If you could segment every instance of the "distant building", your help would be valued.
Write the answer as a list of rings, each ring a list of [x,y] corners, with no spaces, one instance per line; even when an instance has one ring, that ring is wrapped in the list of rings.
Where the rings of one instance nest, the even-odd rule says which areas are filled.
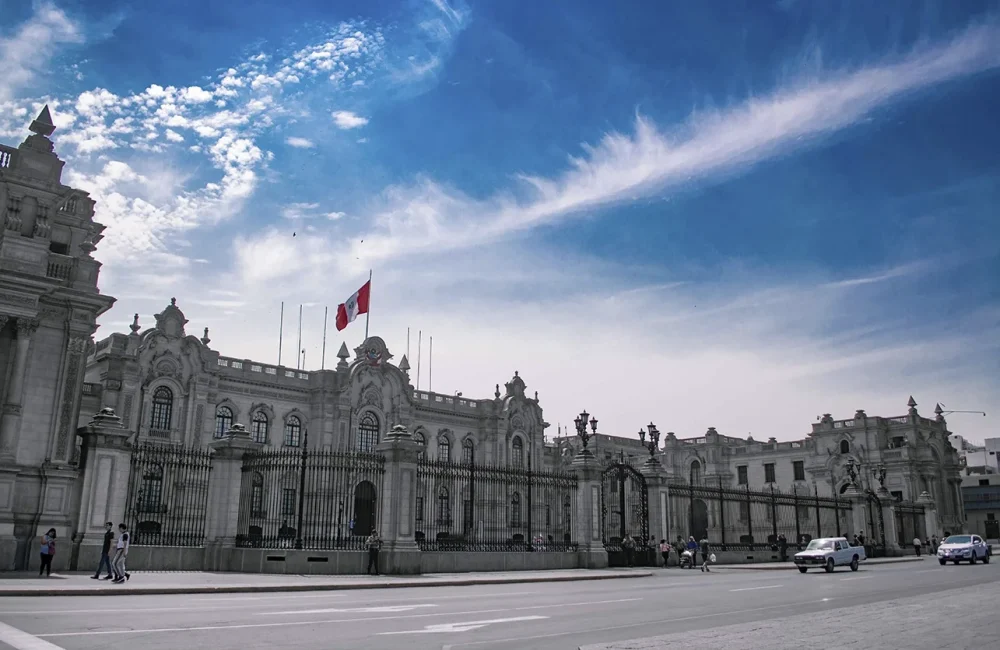
[[[1000,475],[996,474],[989,475],[971,475],[964,478],[962,484],[962,490],[964,505],[967,514],[966,531],[977,533],[992,541],[1000,543]]]

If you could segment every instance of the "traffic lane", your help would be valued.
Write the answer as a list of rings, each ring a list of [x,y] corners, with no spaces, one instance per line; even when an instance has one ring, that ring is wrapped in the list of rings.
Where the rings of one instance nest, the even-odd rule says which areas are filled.
[[[867,594],[876,600],[892,595],[951,588],[962,583],[996,580],[995,566],[989,575],[983,572],[928,570],[914,572],[886,571],[874,583],[861,573],[801,575],[795,572],[780,572],[792,581],[743,587],[707,575],[701,585],[674,585],[668,580],[645,580],[643,589],[627,588],[628,598],[608,598],[621,592],[599,594],[603,599],[584,599],[582,594],[556,593],[560,602],[537,603],[540,599],[553,600],[539,594],[513,595],[498,603],[496,594],[486,594],[471,607],[471,593],[460,603],[419,603],[413,610],[393,612],[328,612],[302,611],[298,604],[289,609],[285,603],[251,603],[241,623],[223,617],[216,622],[194,625],[186,615],[170,614],[172,618],[127,616],[129,633],[117,618],[81,629],[79,620],[67,636],[53,636],[51,626],[39,630],[36,622],[19,627],[69,648],[116,647],[123,639],[166,648],[177,642],[210,644],[216,648],[243,647],[257,643],[286,645],[303,641],[307,646],[330,636],[352,647],[384,647],[395,636],[407,636],[407,645],[436,647],[434,642],[424,643],[421,638],[445,635],[449,638],[467,635],[480,642],[495,642],[517,628],[517,639],[546,637],[555,629],[610,631],[648,626],[651,621],[708,621],[721,613],[746,616],[749,621],[808,605],[827,607],[856,600],[859,594]],[[463,630],[465,626],[493,620],[482,628]],[[582,642],[595,642],[585,633]],[[663,633],[664,628],[655,626],[655,633]],[[612,633],[607,640],[619,638]]]

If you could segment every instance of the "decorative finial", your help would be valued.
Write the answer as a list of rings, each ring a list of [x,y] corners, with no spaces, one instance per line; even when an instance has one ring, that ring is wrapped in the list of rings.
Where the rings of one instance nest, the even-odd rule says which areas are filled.
[[[907,404],[911,409],[916,407],[917,403],[911,395],[908,400]]]
[[[342,360],[345,360],[349,358],[350,354],[346,345],[346,342],[343,342],[337,354],[337,357]]]
[[[500,398],[499,384],[497,382],[495,389],[495,398],[498,399]]]
[[[513,376],[518,377],[519,375],[518,371],[516,369]]]
[[[209,337],[209,328],[205,326],[204,330],[204,334],[202,338],[200,339],[203,344],[207,347],[209,344],[211,340]]]
[[[404,354],[399,365],[399,369],[405,373],[409,373],[410,367],[407,356]]]
[[[171,305],[172,306],[176,307],[176,298],[174,297],[172,297],[170,301]]]
[[[935,408],[934,410],[935,414],[939,415],[943,414],[943,410],[940,404],[941,403],[937,403]]]
[[[47,105],[45,105],[35,120],[29,125],[29,130],[34,133],[46,137],[50,136],[56,128],[52,122],[51,114]]]
[[[534,393],[534,401],[538,402],[539,400],[538,393],[537,389]]]
[[[141,329],[139,323],[139,314],[135,312],[132,324],[130,325],[130,329],[133,334],[138,334],[139,330]]]

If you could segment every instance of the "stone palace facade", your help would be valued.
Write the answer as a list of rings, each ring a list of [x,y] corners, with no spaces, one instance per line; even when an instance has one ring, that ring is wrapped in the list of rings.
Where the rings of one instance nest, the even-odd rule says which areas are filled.
[[[137,313],[129,333],[113,333],[94,343],[97,319],[115,303],[96,286],[101,264],[91,257],[105,227],[94,220],[94,203],[86,193],[60,184],[63,163],[53,151],[51,117],[46,107],[31,125],[31,135],[17,148],[0,145],[0,391],[0,570],[26,566],[34,559],[37,535],[54,525],[65,540],[55,567],[75,565],[79,545],[107,519],[121,521],[123,497],[105,494],[100,486],[126,485],[129,465],[113,454],[88,456],[83,440],[94,433],[93,416],[104,408],[115,411],[122,434],[104,436],[103,443],[123,450],[142,444],[208,449],[242,424],[255,448],[315,449],[330,453],[369,452],[384,442],[393,425],[406,425],[425,460],[559,471],[570,467],[581,448],[579,439],[571,435],[546,441],[546,424],[537,394],[529,395],[518,372],[489,397],[476,399],[415,390],[405,355],[397,362],[380,337],[371,337],[351,352],[342,344],[334,370],[306,371],[220,355],[212,346],[207,327],[194,336],[177,300],[171,299],[145,330]],[[847,461],[852,460],[870,484],[872,467],[885,466],[885,488],[901,500],[914,501],[926,490],[935,501],[941,529],[961,530],[964,522],[960,490],[959,463],[940,409],[933,420],[920,416],[911,397],[908,414],[890,418],[870,417],[860,410],[848,421],[824,416],[801,442],[741,440],[710,430],[702,437],[684,440],[668,433],[657,456],[669,481],[709,485],[800,488],[828,496],[845,490]],[[639,441],[598,434],[590,443],[599,460],[623,455],[641,461],[648,455]],[[85,482],[86,463],[98,466]]]

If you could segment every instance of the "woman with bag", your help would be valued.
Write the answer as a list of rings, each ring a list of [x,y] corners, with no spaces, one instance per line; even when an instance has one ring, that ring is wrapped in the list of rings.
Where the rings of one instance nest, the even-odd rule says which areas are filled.
[[[52,528],[41,538],[40,558],[41,560],[39,572],[40,578],[44,573],[47,577],[51,575],[51,564],[55,553],[56,539],[56,530]]]

